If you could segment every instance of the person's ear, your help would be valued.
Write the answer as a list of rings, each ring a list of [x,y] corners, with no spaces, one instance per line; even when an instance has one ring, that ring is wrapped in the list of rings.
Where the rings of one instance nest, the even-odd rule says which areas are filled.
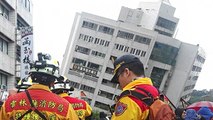
[[[126,76],[126,77],[130,76],[130,71],[127,67],[126,69],[125,67],[124,72]]]

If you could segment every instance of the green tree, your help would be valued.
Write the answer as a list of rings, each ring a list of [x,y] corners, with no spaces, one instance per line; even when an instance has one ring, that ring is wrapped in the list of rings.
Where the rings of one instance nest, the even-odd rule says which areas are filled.
[[[191,99],[190,97],[189,103],[192,103],[190,104],[200,101],[212,101],[213,103],[213,89],[209,90],[209,91],[205,89],[201,90],[193,90],[193,91],[191,95]]]

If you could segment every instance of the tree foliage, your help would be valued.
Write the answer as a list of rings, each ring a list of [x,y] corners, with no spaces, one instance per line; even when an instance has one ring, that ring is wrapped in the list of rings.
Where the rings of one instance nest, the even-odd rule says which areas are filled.
[[[200,101],[212,101],[213,103],[213,89],[210,89],[209,91],[205,89],[201,90],[193,90],[192,94],[191,95],[191,99],[190,97],[189,103],[192,103]]]

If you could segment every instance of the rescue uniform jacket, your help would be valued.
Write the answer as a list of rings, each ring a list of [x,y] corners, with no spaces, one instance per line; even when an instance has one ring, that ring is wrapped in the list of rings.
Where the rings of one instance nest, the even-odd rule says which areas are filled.
[[[37,110],[43,114],[47,119],[48,120],[78,120],[78,117],[70,104],[59,96],[51,92],[48,86],[43,85],[39,84],[35,84],[28,88],[28,90],[30,95],[32,99],[32,102]],[[0,113],[0,120],[9,120],[13,119],[16,120],[23,114],[31,108],[30,103],[27,96],[25,92],[21,92],[16,94],[9,97],[3,105],[1,110]],[[40,116],[36,113],[33,111],[24,116],[21,120],[41,120]]]
[[[131,96],[123,96],[123,97],[119,99],[120,100],[116,102],[115,110],[112,117],[112,120],[146,120],[148,116],[149,110],[148,106],[140,100],[135,97]],[[151,93],[154,98],[157,98],[159,94],[158,95],[158,90],[154,87],[151,81],[151,79],[147,78],[137,78],[137,79],[127,85],[123,88],[123,91],[128,90],[134,90],[136,86],[141,88]],[[140,93],[146,95],[147,97],[147,94],[141,91]]]
[[[80,119],[81,120],[85,120],[86,117],[90,116],[92,112],[92,108],[90,106],[86,101],[76,98],[70,96],[66,93],[63,93],[58,95],[62,97],[65,99],[71,104],[73,108],[76,112],[78,116]]]

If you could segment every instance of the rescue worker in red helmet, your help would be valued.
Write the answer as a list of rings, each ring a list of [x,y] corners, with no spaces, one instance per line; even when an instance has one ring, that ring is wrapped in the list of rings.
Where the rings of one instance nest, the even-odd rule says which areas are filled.
[[[74,88],[70,87],[69,82],[70,84],[70,79],[69,81],[66,77],[62,76],[61,76],[59,80],[60,81],[55,82],[54,87],[52,89],[53,93],[55,93],[67,100],[72,106],[78,116],[80,120],[84,120],[92,115],[92,109],[89,104],[85,101],[81,99],[76,98],[69,96],[69,92],[74,90]]]
[[[54,81],[60,76],[59,73],[59,65],[58,61],[54,60],[52,60],[50,56],[46,54],[38,53],[38,60],[31,64],[30,69],[30,76],[32,79],[33,84],[25,91],[16,94],[9,97],[3,105],[1,110],[0,113],[0,120],[54,120],[78,120],[78,117],[70,104],[65,100],[51,92],[50,88],[49,87],[54,84]]]
[[[150,78],[145,77],[144,71],[144,67],[141,61],[136,56],[132,55],[123,55],[115,60],[114,63],[114,75],[112,79],[113,84],[114,83],[119,83],[120,87],[122,88],[122,92],[126,91],[127,90],[136,90],[137,88],[141,88],[149,92],[155,98],[159,97],[158,96],[158,90],[154,87]],[[112,120],[146,120],[148,116],[149,112],[149,108],[148,107],[144,102],[133,96],[129,95],[127,95],[120,97],[116,103],[115,110],[112,116]],[[141,91],[137,91],[144,95],[148,97],[148,95]]]

